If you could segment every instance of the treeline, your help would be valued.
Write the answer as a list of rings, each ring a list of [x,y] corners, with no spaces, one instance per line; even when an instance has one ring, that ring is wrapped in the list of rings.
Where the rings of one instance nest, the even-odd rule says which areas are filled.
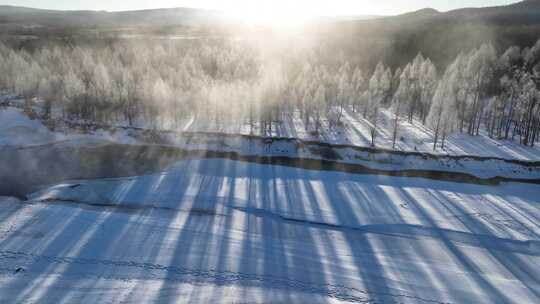
[[[442,137],[442,148],[447,135],[453,132],[466,132],[471,135],[479,135],[480,129],[484,128],[490,137],[498,139],[506,139],[518,137],[521,144],[533,146],[538,141],[540,125],[540,39],[533,47],[522,49],[512,46],[499,57],[491,45],[487,44],[468,54],[460,54],[446,70],[439,81],[433,100],[428,118],[428,124],[435,132],[434,150],[438,139]]]
[[[37,96],[43,103],[44,118],[61,116],[70,119],[85,120],[108,124],[124,123],[130,125],[148,124],[157,129],[176,129],[192,121],[224,125],[246,122],[252,131],[267,135],[277,124],[291,123],[294,117],[300,117],[306,129],[316,135],[324,128],[340,127],[346,111],[366,120],[370,128],[372,144],[376,143],[382,108],[390,109],[393,114],[394,145],[399,133],[400,120],[417,120],[434,131],[434,150],[439,144],[443,148],[448,135],[457,131],[477,136],[482,129],[491,137],[499,139],[518,139],[524,145],[532,145],[539,140],[540,118],[540,41],[530,48],[511,47],[499,56],[492,45],[486,44],[468,53],[462,53],[443,71],[438,72],[431,60],[419,54],[412,62],[393,71],[381,62],[370,72],[341,59],[338,65],[323,64],[316,52],[303,49],[273,52],[239,41],[218,40],[191,42],[168,40],[119,40],[109,45],[83,46],[49,45],[30,51],[11,48],[0,43],[0,86],[24,97],[26,107],[31,108]]]

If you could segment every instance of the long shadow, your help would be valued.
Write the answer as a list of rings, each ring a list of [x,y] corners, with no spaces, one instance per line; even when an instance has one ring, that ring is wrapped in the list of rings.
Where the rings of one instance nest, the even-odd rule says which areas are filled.
[[[519,205],[524,204],[528,207],[534,208],[534,204],[533,206],[530,202],[525,201],[520,198],[516,196],[511,196],[513,197],[506,197],[502,199],[503,202],[507,207],[515,212],[528,221],[530,225],[532,225],[538,228],[540,228],[540,217],[534,216],[533,212],[526,212],[529,210],[523,209],[525,210],[521,210],[516,207]]]
[[[505,217],[504,222],[508,221],[505,219],[510,219],[510,223],[514,223],[520,226],[518,232],[522,234],[526,234],[528,237],[532,237],[536,239],[540,239],[540,235],[526,225],[521,223],[522,221],[518,220],[517,216],[521,217],[521,218],[533,223],[528,217],[525,217],[523,212],[514,206],[510,203],[507,204],[507,202],[501,198],[497,197],[497,200],[493,197],[484,197],[486,196],[478,198],[482,201],[485,201],[489,206],[491,208],[495,210],[497,214],[501,214]],[[517,227],[508,227],[507,225],[503,225],[508,229],[509,228],[515,231]],[[504,205],[504,208],[499,205]]]
[[[323,262],[326,258],[323,252],[319,252],[325,248],[329,250],[333,249],[330,242],[324,246],[315,239],[319,236],[316,230],[307,229],[309,230],[302,232],[293,229],[294,233],[290,238],[301,243],[302,250],[312,253],[307,261],[304,256],[296,255],[298,262],[293,261],[292,263],[297,270],[295,272],[296,276],[294,278],[298,280],[305,280],[305,275],[308,275],[308,282],[324,285],[328,284],[331,279],[325,276],[330,274],[326,269],[327,266]],[[297,170],[291,172],[293,178],[290,182],[294,183],[296,181],[303,184],[304,194],[300,197],[287,197],[287,204],[292,207],[286,210],[294,210],[294,213],[298,215],[302,218],[322,218],[322,213],[319,205],[320,201],[319,197],[314,193],[311,181],[302,179]],[[291,187],[290,183],[287,181],[281,191],[288,193]],[[307,267],[308,273],[301,270],[305,268],[301,264],[302,258],[304,263],[308,263]],[[279,226],[286,234],[290,227],[285,227]],[[280,170],[278,175],[283,175]],[[281,204],[278,200],[277,204]]]
[[[438,237],[444,244],[448,252],[452,254],[460,264],[467,272],[474,281],[475,285],[486,294],[491,296],[494,301],[495,300],[506,303],[511,303],[511,299],[484,277],[481,275],[482,270],[475,261],[464,253],[443,233],[438,233]],[[423,220],[431,227],[438,227],[437,223],[433,220],[431,216],[417,201],[414,196],[409,193],[406,189],[403,193],[406,197],[408,202],[414,207],[414,210],[418,215]]]
[[[241,247],[241,256],[252,256],[256,241],[255,243],[251,238],[255,238],[255,234],[251,233],[250,228],[254,223],[255,219],[251,217],[246,217],[242,229],[247,232],[243,239]],[[247,198],[248,206],[250,206],[253,202],[257,200],[257,185],[256,181],[252,178],[248,178],[246,182],[246,188],[244,189],[247,193]],[[253,273],[257,270],[249,263],[243,263],[239,265],[239,272],[244,273]],[[245,288],[242,292],[242,298],[247,300],[248,296],[246,289]],[[256,175],[252,171],[255,167],[250,166],[248,175],[252,176]],[[238,176],[238,172],[236,172],[236,176]]]
[[[260,250],[253,250],[247,253],[246,257],[252,255],[259,256],[262,261],[262,265],[254,265],[254,269],[261,269],[264,276],[272,278],[286,278],[293,279],[300,273],[296,270],[304,262],[292,253],[293,257],[292,261],[288,262],[291,254],[288,247],[283,243],[292,236],[279,225],[272,221],[265,218],[260,218],[255,220],[256,225],[260,231],[259,235],[261,246]],[[276,188],[276,168],[271,168],[273,174],[268,174],[263,167],[258,167],[258,173],[255,174],[261,177],[256,181],[258,182],[257,195],[258,199],[255,205],[264,210],[270,210],[279,212],[281,208],[278,201],[279,194]],[[294,301],[289,292],[286,299],[279,299],[282,300]],[[308,271],[307,278],[311,277],[312,271]],[[247,217],[252,217],[248,213]]]
[[[515,256],[510,252],[496,250],[492,250],[489,246],[489,244],[485,244],[485,247],[492,256],[533,294],[540,299],[540,277],[538,277],[538,271],[529,267],[520,259]],[[465,216],[457,219],[469,230],[475,233],[489,235],[493,232],[481,222],[467,214],[463,208],[457,204],[452,204],[450,198],[444,197],[447,203],[443,204],[448,210],[448,211],[460,214],[465,214]],[[486,238],[479,238],[480,243],[486,243]]]
[[[21,201],[10,200],[10,202],[5,201],[0,201],[0,206],[1,210],[0,217],[0,223],[6,223],[11,221],[17,214],[18,213],[24,209],[25,207],[24,203]],[[6,206],[7,204],[11,205],[7,208]]]
[[[356,270],[361,278],[363,283],[370,298],[378,299],[388,292],[392,288],[386,278],[385,269],[378,259],[376,251],[369,237],[365,234],[355,235],[347,233],[343,235],[351,253],[353,262],[356,266]],[[341,202],[348,202],[347,198],[344,196],[340,190],[335,188],[335,183],[323,183],[324,190],[329,196],[329,201],[334,202],[339,205],[334,208],[334,213],[340,224],[355,222],[358,223],[351,205]]]
[[[229,266],[226,261],[222,258],[236,253],[231,252],[231,242],[234,242],[234,236],[223,235],[216,246],[217,250],[220,255],[215,264],[211,267],[219,272],[226,272]],[[234,202],[236,198],[235,196],[236,192],[236,179],[234,178],[236,170],[236,164],[232,162],[228,162],[224,171],[227,172],[231,172],[229,178],[224,183],[228,192],[226,197],[225,202]],[[224,219],[222,219],[223,232],[228,231],[234,231],[234,223],[235,219],[233,209],[221,206],[220,214],[224,214]],[[211,302],[218,303],[222,298],[223,289],[219,289],[213,293]],[[230,238],[231,241],[227,241],[227,237]]]
[[[356,200],[346,200],[360,210],[359,215],[365,215],[358,224],[368,223],[352,233],[349,232],[351,245],[357,258],[357,268],[366,269],[363,273],[363,281],[371,281],[375,276],[380,282],[369,287],[377,300],[393,302],[399,300],[401,296],[411,298],[415,298],[419,301],[442,301],[444,297],[441,281],[445,279],[437,270],[426,267],[424,263],[417,263],[418,257],[429,257],[429,248],[420,242],[409,242],[424,230],[421,227],[419,232],[416,225],[401,224],[409,221],[402,217],[404,211],[402,202],[406,201],[401,191],[397,191],[390,196],[387,189],[383,189],[378,184],[364,183],[357,183],[346,188],[351,193],[335,191],[332,193],[341,193],[346,197],[356,198]],[[423,299],[418,295],[424,291],[436,299]],[[379,270],[372,272],[368,270],[374,263]],[[353,240],[361,236],[363,242],[359,244]],[[428,282],[433,285],[423,286],[416,282]],[[392,257],[391,261],[385,258],[387,255]],[[367,260],[364,249],[367,245]],[[384,259],[384,264],[378,260]],[[382,267],[384,272],[379,271]]]
[[[72,236],[79,234],[84,235],[85,231],[92,228],[95,225],[89,221],[83,221],[81,226],[81,210],[75,210],[75,212],[68,217],[64,217],[64,221],[52,226],[54,235],[49,243],[44,243],[46,240],[41,241],[34,243],[30,251],[26,247],[24,251],[45,256],[49,255],[54,256],[61,252],[65,252],[74,247],[79,240]],[[37,277],[25,287],[13,301],[18,302],[36,293],[42,292],[46,295],[48,290],[42,291],[44,282]],[[62,272],[62,269],[56,270],[61,267],[57,264],[51,263],[45,263],[39,260],[32,261],[25,267],[33,272],[37,272],[43,274]],[[10,285],[17,285],[21,284],[18,280],[24,280],[24,277],[10,282]],[[2,244],[1,248],[9,248],[15,246],[5,246]],[[49,208],[45,208],[41,212],[46,213]],[[70,292],[66,290],[66,295]],[[46,248],[42,249],[43,245]]]
[[[292,292],[282,292],[287,290],[299,291],[295,288],[309,288],[309,284],[324,285],[325,279],[322,271],[318,251],[315,247],[310,233],[303,230],[298,230],[293,227],[284,227],[277,222],[267,217],[260,217],[247,211],[245,215],[245,239],[242,251],[242,263],[239,272],[245,275],[262,275],[263,280],[260,285],[270,288],[266,292],[271,294],[273,290],[281,290],[281,293],[272,295],[272,300],[277,295],[280,302],[295,302]],[[277,179],[280,175],[279,168],[272,168],[272,174],[266,173],[266,168],[249,166],[249,170],[258,178],[249,178],[249,198],[245,210],[267,210],[278,213],[282,212],[284,205],[288,206],[298,203],[296,213],[305,214],[300,202],[289,201],[288,196],[282,196],[283,187],[288,188],[288,184],[278,184]],[[298,253],[299,249],[309,254],[311,258],[307,259],[304,255]],[[291,179],[285,182],[290,183]]]
[[[182,209],[187,202],[183,200],[189,188],[192,178],[185,178],[191,175],[176,175],[177,171],[172,171],[171,178],[164,180],[158,187],[152,190],[158,193],[163,193],[165,197],[173,199],[169,203],[173,208]],[[148,263],[153,263],[157,264],[161,263],[160,257],[167,251],[167,242],[166,237],[171,237],[169,233],[163,233],[159,234],[151,234],[136,245],[141,247],[135,248],[132,252],[136,252],[140,251],[144,248],[148,252],[146,255]],[[171,214],[164,216],[160,216],[159,211],[155,212],[159,214],[148,214],[148,218],[155,216],[159,217],[162,221],[164,227],[169,227],[177,219],[180,212],[166,212]],[[193,170],[193,161],[187,159],[181,166],[182,170]],[[132,292],[142,289],[146,283],[144,280],[139,280],[137,284],[132,288]],[[173,284],[176,282],[172,282],[163,281],[160,287],[163,289],[167,288],[168,284]],[[137,231],[137,229],[144,230],[141,222],[135,224],[133,230]],[[140,268],[139,273],[136,277],[144,278],[146,270]],[[139,298],[131,300],[132,302],[142,300]],[[144,301],[154,301],[151,298]],[[125,296],[128,298],[134,295],[130,295]],[[127,249],[126,253],[131,251]]]
[[[206,265],[203,263],[208,262],[201,258],[210,252],[216,255],[221,254],[218,252],[213,253],[214,248],[210,248],[213,244],[212,234],[205,231],[211,231],[213,225],[215,220],[214,216],[201,216],[190,211],[174,244],[173,252],[170,255],[169,265],[174,265],[178,267],[189,265],[195,269],[192,270],[203,269]],[[223,170],[223,166],[216,166],[215,163],[203,163],[202,171],[211,171],[216,173],[202,176],[198,188],[198,192],[194,199],[192,208],[199,208],[210,214],[215,214],[217,210],[217,206],[216,202],[207,201],[209,197],[217,197],[222,183]],[[156,301],[174,303],[175,299],[167,298],[167,293],[162,289],[156,297]],[[169,270],[164,277],[164,281],[173,281],[177,275]],[[213,283],[219,286],[219,277],[209,279]],[[207,235],[207,239],[202,238]]]
[[[98,259],[113,256],[118,253],[119,247],[117,246],[122,240],[120,237],[133,228],[133,223],[130,221],[119,222],[116,213],[109,211],[103,211],[98,213],[94,223],[88,227],[81,234],[81,239],[71,238],[76,241],[70,246],[65,246],[64,252],[57,252],[56,247],[61,245],[49,246],[51,251],[49,255],[45,249],[44,255],[51,256],[71,256],[78,259]],[[121,196],[116,198],[121,201],[132,195],[137,196],[145,194],[141,189],[146,189],[150,186],[142,179],[136,181],[130,185],[129,189],[120,189]],[[85,267],[76,263],[69,263],[62,271],[63,274],[77,273],[81,268],[88,272],[92,273],[91,269]],[[57,279],[40,298],[44,301],[51,299],[57,290],[62,287],[60,286]],[[105,276],[114,274],[114,266],[104,273],[98,270],[97,275]],[[55,300],[62,303],[69,295],[69,293],[65,293]],[[104,228],[108,230],[108,233],[102,233]],[[123,260],[119,256],[117,260]],[[65,231],[70,231],[66,227]],[[93,284],[97,284],[97,279]]]
[[[45,256],[55,257],[60,256],[71,256],[77,259],[93,258],[94,259],[100,256],[106,256],[111,252],[119,256],[120,249],[117,245],[122,242],[122,238],[137,232],[137,228],[141,227],[140,222],[145,214],[141,214],[137,212],[130,214],[130,221],[118,221],[118,214],[110,210],[96,209],[96,212],[90,213],[94,218],[81,220],[77,216],[83,209],[73,208],[76,210],[75,216],[70,217],[67,222],[63,222],[63,227],[54,229],[54,225],[52,231],[57,231],[57,235],[52,238],[50,243],[39,254]],[[122,189],[112,189],[113,197],[120,202],[124,201],[130,197],[144,197],[149,193],[141,192],[141,189],[152,189],[154,185],[147,184],[144,178],[131,183],[128,189],[123,188],[125,183],[121,183]],[[60,265],[52,263],[48,265],[41,263],[31,266],[33,271],[39,271],[41,266],[41,272],[46,273],[48,268]],[[75,264],[68,264],[60,273],[76,273],[83,266]],[[43,293],[42,298],[46,299],[53,296],[49,293]],[[55,291],[55,283],[53,282],[50,292]],[[65,291],[64,298],[69,295],[69,291]],[[147,239],[149,236],[140,236]],[[74,237],[77,234],[80,238]],[[84,215],[88,217],[88,212]]]

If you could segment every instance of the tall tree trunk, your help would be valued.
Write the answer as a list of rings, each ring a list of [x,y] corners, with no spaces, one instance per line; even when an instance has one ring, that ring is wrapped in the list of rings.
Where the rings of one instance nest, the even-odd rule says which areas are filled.
[[[463,133],[463,131],[465,120],[465,105],[467,94],[464,101],[460,103],[459,104],[460,110],[459,108],[460,114],[460,133]]]
[[[437,123],[435,131],[434,143],[433,147],[433,151],[436,151],[436,149],[439,133],[440,123],[441,121],[442,111],[443,110],[439,111],[438,116]]]
[[[398,109],[396,109],[395,117],[394,121],[393,138],[393,142],[392,149],[395,149],[395,145],[397,136],[397,132],[399,120],[399,102],[398,104]]]
[[[51,115],[51,113],[52,101],[50,99],[46,98],[44,101],[44,117],[45,119],[49,119]]]
[[[478,111],[478,115],[476,128],[475,135],[478,136],[479,134],[479,130],[482,119],[483,114],[483,110],[484,106],[483,107],[484,102],[483,101],[479,103],[483,104],[481,105]]]
[[[531,141],[530,143],[531,147],[534,147],[534,145],[537,139],[539,126],[540,126],[540,119],[536,118],[534,120],[534,124],[533,128]]]
[[[253,126],[254,122],[253,111],[253,102],[254,101],[250,100],[249,107],[249,111],[250,129],[250,135],[253,135]]]
[[[514,94],[514,89],[512,89],[511,98],[510,108],[507,121],[505,133],[505,139],[508,139],[512,121],[513,119],[515,108],[515,102],[514,98],[515,92]]]
[[[443,134],[441,148],[443,151],[445,148],[445,143],[447,134],[446,129],[446,123],[443,129]]]
[[[476,90],[474,99],[473,103],[473,107],[470,120],[469,119],[468,134],[473,135],[474,135],[474,132],[476,124],[476,120],[478,113],[478,106],[480,95],[480,87],[481,79],[480,74],[478,74]]]

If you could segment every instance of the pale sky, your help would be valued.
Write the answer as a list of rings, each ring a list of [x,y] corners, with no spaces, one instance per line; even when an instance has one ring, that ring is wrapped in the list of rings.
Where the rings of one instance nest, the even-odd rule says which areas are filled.
[[[94,0],[0,0],[0,4],[23,6],[39,8],[70,10],[105,10],[112,11],[172,7],[193,7],[217,9],[231,11],[242,9],[249,12],[256,10],[267,10],[277,13],[283,10],[290,12],[302,11],[311,15],[392,15],[429,7],[442,11],[463,7],[475,7],[504,5],[517,2],[517,0],[399,0],[332,0],[328,1],[314,0],[132,0],[126,1]]]

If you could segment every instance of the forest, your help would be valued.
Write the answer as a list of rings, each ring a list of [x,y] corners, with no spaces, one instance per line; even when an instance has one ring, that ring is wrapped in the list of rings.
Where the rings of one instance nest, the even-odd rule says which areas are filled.
[[[540,139],[540,41],[524,49],[515,46],[505,50],[497,50],[489,42],[469,52],[460,53],[454,61],[442,70],[420,53],[409,63],[393,70],[383,61],[371,67],[356,66],[344,58],[329,62],[322,58],[323,51],[315,46],[277,52],[258,44],[232,40],[189,41],[169,39],[119,39],[106,44],[60,44],[52,42],[33,49],[16,48],[0,43],[0,88],[24,98],[24,107],[29,111],[38,103],[42,105],[42,119],[58,118],[112,125],[146,126],[158,130],[179,130],[190,121],[207,121],[216,125],[224,125],[240,121],[249,126],[251,133],[265,135],[278,125],[299,117],[307,131],[316,136],[324,128],[341,128],[345,111],[369,123],[372,146],[377,144],[378,125],[382,109],[388,109],[393,115],[393,143],[399,136],[399,122],[416,120],[432,130],[435,136],[433,149],[444,148],[446,137],[458,131],[475,137],[483,130],[493,139],[512,139],[533,147]]]

